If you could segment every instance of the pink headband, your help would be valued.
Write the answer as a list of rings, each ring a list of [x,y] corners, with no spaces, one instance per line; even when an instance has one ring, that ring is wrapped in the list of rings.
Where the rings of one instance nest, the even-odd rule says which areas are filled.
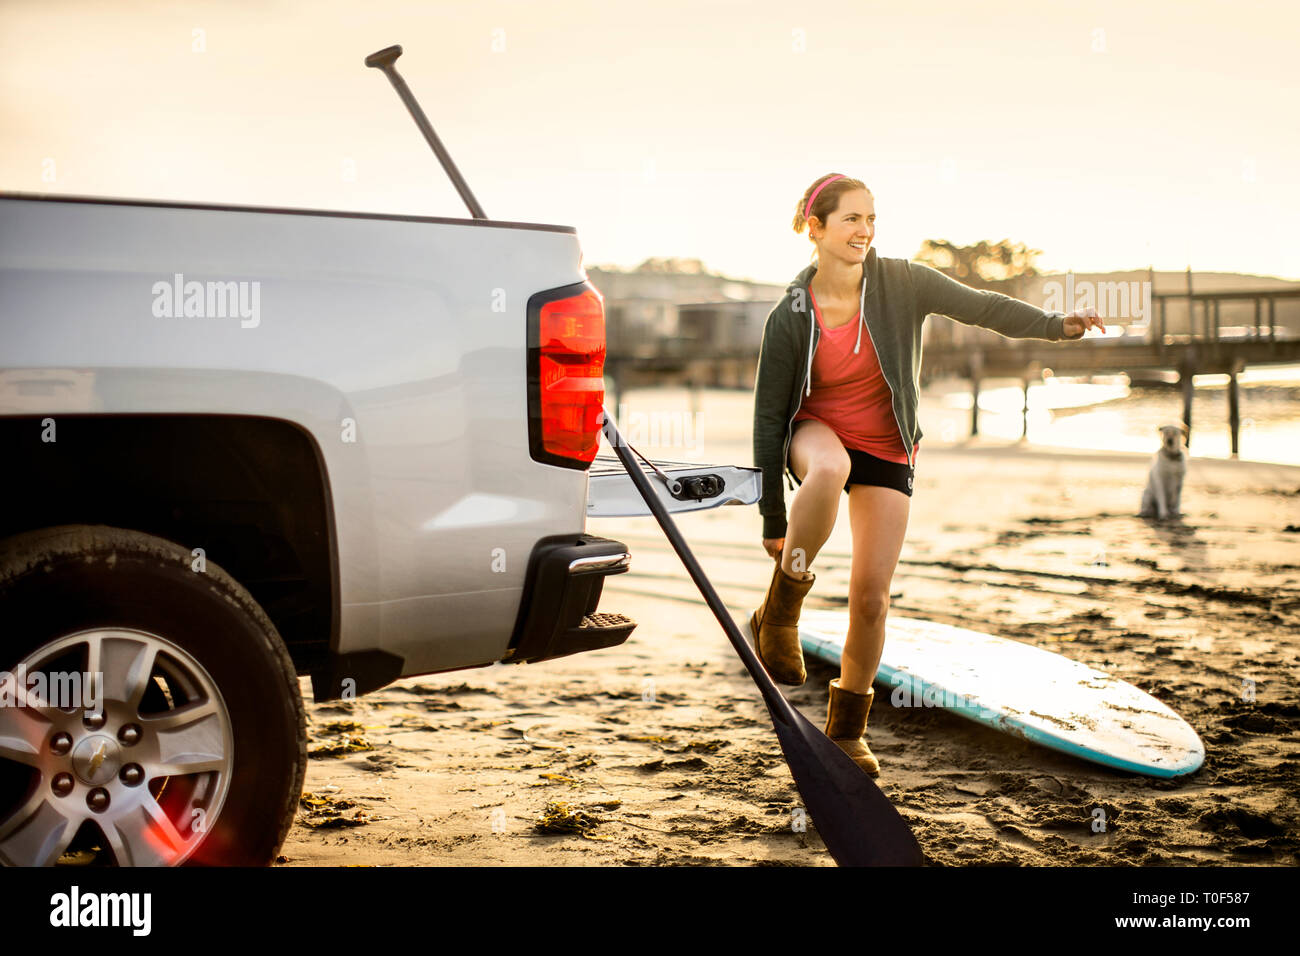
[[[812,194],[805,208],[805,219],[808,219],[811,206],[820,192],[825,186],[838,179],[846,177],[842,174],[838,174],[829,178],[820,184]]]

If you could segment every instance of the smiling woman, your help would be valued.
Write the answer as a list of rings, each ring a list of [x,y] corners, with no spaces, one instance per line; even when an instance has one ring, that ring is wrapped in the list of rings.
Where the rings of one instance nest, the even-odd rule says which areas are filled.
[[[848,494],[853,546],[848,600],[849,624],[839,678],[831,681],[826,732],[867,774],[877,774],[880,766],[863,738],[883,646],[891,583],[907,527],[921,430],[918,421],[922,328],[928,314],[945,315],[1013,337],[1058,340],[1081,337],[1096,318],[1050,312],[998,293],[972,289],[930,267],[904,259],[880,257],[872,246],[876,230],[874,197],[862,181],[836,173],[815,180],[800,197],[792,227],[799,233],[807,226],[815,261],[797,275],[765,324],[755,384],[754,462],[763,470],[763,548],[777,561],[766,596],[749,621],[758,655],[776,681],[797,686],[806,679],[798,625],[802,602],[816,579],[809,568],[836,525],[842,491]],[[786,517],[781,477],[784,472],[800,484]]]
[[[835,228],[840,241],[864,253],[871,240],[871,236],[857,236],[857,226],[864,221],[869,223],[870,234],[874,235],[874,225],[876,217],[872,194],[864,183],[859,180],[838,174],[832,174],[818,180],[806,193],[793,220],[794,232],[801,233],[814,217],[828,228]],[[853,208],[839,209],[841,196],[854,191],[861,191],[866,194],[867,210]],[[815,247],[810,258],[818,256]],[[850,222],[855,225],[846,229],[844,225]]]

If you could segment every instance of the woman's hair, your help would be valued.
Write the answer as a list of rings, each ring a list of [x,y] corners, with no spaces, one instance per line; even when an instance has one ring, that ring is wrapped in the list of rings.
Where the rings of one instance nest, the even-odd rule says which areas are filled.
[[[821,189],[806,216],[805,212],[809,199],[822,183],[839,174],[830,173],[818,178],[803,193],[793,220],[793,228],[796,233],[802,233],[809,219],[815,216],[824,224],[838,206],[841,195],[846,192],[857,190],[865,190],[870,193],[868,187],[859,180],[848,177],[836,179]]]

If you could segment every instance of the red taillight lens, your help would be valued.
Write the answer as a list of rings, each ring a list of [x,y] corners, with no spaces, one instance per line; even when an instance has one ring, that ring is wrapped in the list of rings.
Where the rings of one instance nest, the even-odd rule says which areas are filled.
[[[597,454],[602,424],[601,415],[604,401],[603,370],[606,348],[603,300],[596,288],[584,282],[579,292],[540,303],[540,307],[530,308],[530,322],[536,315],[535,393],[530,396],[534,458],[552,463],[586,468]]]

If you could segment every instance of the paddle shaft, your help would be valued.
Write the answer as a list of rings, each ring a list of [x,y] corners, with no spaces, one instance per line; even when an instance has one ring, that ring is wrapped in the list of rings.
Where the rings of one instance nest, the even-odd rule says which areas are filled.
[[[414,121],[438,159],[474,218],[481,220],[487,219],[484,211],[461,174],[405,81],[395,69],[394,62],[403,53],[400,44],[376,52],[365,59],[366,66],[381,70],[387,77],[408,110]]]
[[[774,717],[780,717],[787,724],[792,722],[791,706],[776,687],[771,678],[735,624],[729,612],[707,578],[640,466],[624,443],[607,410],[603,410],[604,434],[627,471],[638,491],[644,499],[752,677]]]

